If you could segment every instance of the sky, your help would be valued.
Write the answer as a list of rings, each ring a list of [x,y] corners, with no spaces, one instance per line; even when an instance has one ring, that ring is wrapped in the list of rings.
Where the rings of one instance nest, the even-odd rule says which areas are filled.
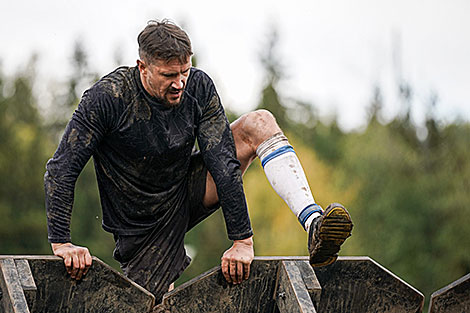
[[[434,113],[442,122],[451,122],[457,119],[470,120],[470,0],[332,0],[328,1],[306,0],[277,1],[261,0],[218,1],[212,0],[189,1],[95,0],[70,1],[56,0],[35,1],[19,0],[12,1],[0,0],[0,69],[9,76],[23,68],[33,53],[39,54],[37,71],[43,85],[67,79],[71,72],[70,61],[74,43],[81,40],[89,58],[89,67],[102,76],[116,68],[115,60],[118,55],[122,64],[133,66],[138,58],[136,37],[150,19],[169,18],[184,28],[191,38],[199,67],[208,73],[215,82],[224,105],[239,114],[253,110],[259,102],[265,75],[259,58],[267,48],[268,37],[274,27],[279,33],[277,52],[285,77],[279,84],[278,90],[283,99],[296,99],[312,104],[325,121],[336,114],[340,126],[346,130],[357,129],[364,125],[375,87],[381,88],[384,102],[384,122],[403,110],[397,91],[397,81],[406,81],[413,89],[413,118],[418,125],[424,120],[432,94],[438,94],[438,103]]]

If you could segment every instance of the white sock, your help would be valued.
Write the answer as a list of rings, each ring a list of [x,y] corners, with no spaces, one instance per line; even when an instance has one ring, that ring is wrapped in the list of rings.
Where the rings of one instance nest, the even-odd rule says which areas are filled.
[[[298,218],[302,226],[307,230],[314,218],[322,214],[322,209],[315,202],[302,167],[293,148],[289,144],[288,140],[282,133],[278,133],[266,140],[258,147],[256,152],[262,163],[267,178],[274,189]]]
[[[312,223],[315,218],[322,215],[320,212],[313,212],[307,219],[305,222],[305,226],[304,227],[307,233],[309,233],[311,223]]]

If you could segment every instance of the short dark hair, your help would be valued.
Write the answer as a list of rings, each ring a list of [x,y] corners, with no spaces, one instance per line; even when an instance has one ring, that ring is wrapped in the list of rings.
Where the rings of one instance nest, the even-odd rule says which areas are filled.
[[[152,20],[148,22],[146,27],[141,32],[138,36],[139,52],[140,58],[150,63],[156,60],[164,60],[168,61],[172,59],[176,58],[183,63],[193,54],[191,46],[191,42],[186,32],[172,22],[164,18],[162,21]]]

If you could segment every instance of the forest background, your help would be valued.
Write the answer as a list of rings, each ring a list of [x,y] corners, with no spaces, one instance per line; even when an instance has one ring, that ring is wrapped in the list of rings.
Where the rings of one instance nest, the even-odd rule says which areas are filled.
[[[421,291],[429,298],[431,293],[470,272],[470,126],[468,119],[442,120],[435,112],[442,105],[436,92],[430,91],[423,123],[417,124],[411,116],[415,99],[412,86],[404,80],[396,81],[396,91],[401,109],[395,117],[385,120],[382,115],[383,95],[380,86],[372,86],[366,124],[360,129],[344,131],[339,125],[335,116],[326,118],[318,114],[315,104],[284,96],[279,84],[285,78],[282,63],[276,52],[277,36],[274,30],[267,41],[260,57],[265,77],[257,107],[271,110],[293,144],[303,165],[317,202],[324,206],[331,202],[341,202],[350,210],[355,226],[352,237],[343,246],[341,255],[365,255],[369,256]],[[35,91],[38,80],[35,70],[41,56],[34,55],[14,75],[6,75],[0,70],[0,254],[52,254],[47,239],[43,181],[46,161],[53,155],[67,122],[78,103],[82,92],[102,75],[88,67],[87,54],[82,42],[77,41],[71,60],[73,71],[64,75],[64,80],[48,88],[48,104],[41,103]],[[307,255],[306,235],[289,209],[270,187],[259,162],[255,161],[245,175],[244,184],[253,226],[256,255]],[[73,243],[88,247],[92,254],[118,269],[118,263],[112,259],[113,237],[101,228],[101,211],[93,164],[90,160],[77,181],[72,226]],[[177,282],[183,282],[220,263],[221,254],[231,245],[227,238],[222,214],[218,212],[189,232],[186,241],[187,252],[194,258],[192,264]],[[229,119],[234,120],[237,116],[227,108]],[[192,62],[197,66],[197,54]]]

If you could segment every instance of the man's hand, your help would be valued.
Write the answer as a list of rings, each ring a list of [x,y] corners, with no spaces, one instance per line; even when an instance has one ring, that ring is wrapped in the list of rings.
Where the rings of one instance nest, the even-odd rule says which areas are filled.
[[[223,255],[221,264],[222,272],[225,278],[229,283],[238,284],[244,280],[248,279],[250,271],[250,266],[252,261],[254,257],[253,242],[252,237],[241,240],[235,240],[231,248],[226,251]]]
[[[80,280],[87,272],[92,263],[92,259],[91,255],[86,247],[75,246],[71,243],[51,243],[51,245],[54,255],[59,256],[63,258],[66,269],[73,279]]]

